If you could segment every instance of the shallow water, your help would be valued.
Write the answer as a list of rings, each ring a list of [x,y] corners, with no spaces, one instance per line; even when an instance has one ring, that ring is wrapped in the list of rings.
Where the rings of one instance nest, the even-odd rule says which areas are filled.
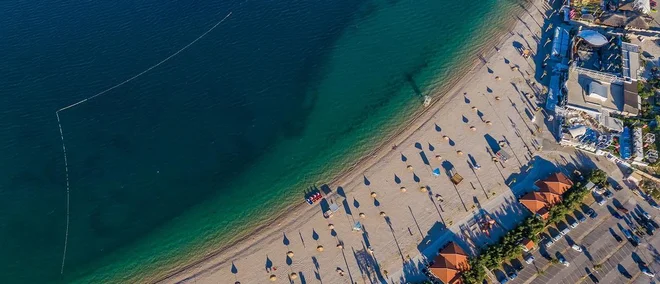
[[[0,217],[0,272],[8,282],[48,282],[81,279],[103,281],[153,270],[156,266],[172,262],[172,255],[188,255],[208,247],[218,247],[246,226],[262,221],[273,211],[302,200],[302,192],[337,173],[351,160],[376,145],[385,133],[420,106],[423,95],[428,93],[466,64],[456,60],[470,57],[479,43],[486,42],[501,21],[516,1],[387,0],[319,1],[147,1],[116,3],[108,1],[39,3],[26,1],[0,2],[0,50],[5,51],[0,66],[1,103],[0,152],[0,207],[4,212]],[[64,275],[60,275],[65,222],[65,191],[64,165],[55,111],[135,75],[190,42],[231,11],[231,18],[183,53],[139,78],[98,98],[60,113],[67,145],[71,179],[71,226]]]

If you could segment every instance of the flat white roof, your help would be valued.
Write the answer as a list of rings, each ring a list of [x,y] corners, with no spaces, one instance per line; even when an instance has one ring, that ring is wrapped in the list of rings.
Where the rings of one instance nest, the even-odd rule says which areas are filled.
[[[623,42],[621,47],[622,51],[622,60],[623,70],[622,74],[625,79],[632,80],[638,80],[638,71],[640,67],[639,62],[639,46],[632,44]]]

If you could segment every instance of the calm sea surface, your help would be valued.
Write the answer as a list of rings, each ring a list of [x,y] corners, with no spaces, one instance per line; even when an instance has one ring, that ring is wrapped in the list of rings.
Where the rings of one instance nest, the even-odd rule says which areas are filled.
[[[327,180],[379,141],[383,134],[420,107],[421,99],[414,87],[426,93],[457,72],[455,68],[467,65],[476,47],[495,36],[516,4],[516,0],[457,1],[453,0],[221,1],[55,1],[0,1],[0,273],[6,283],[30,283],[115,280],[174,264],[209,248],[222,246],[240,231],[263,220],[292,202],[302,202],[302,191]],[[64,275],[60,275],[65,226],[66,194],[62,150],[55,110],[93,95],[140,72],[189,43],[231,11],[232,16],[189,49],[136,80],[95,99],[60,113],[69,156],[71,191],[71,220]]]

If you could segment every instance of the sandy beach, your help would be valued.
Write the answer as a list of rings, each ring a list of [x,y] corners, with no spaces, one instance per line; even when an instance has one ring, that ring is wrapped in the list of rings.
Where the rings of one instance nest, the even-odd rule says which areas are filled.
[[[278,279],[273,283],[396,283],[419,280],[425,257],[429,257],[450,239],[461,241],[470,250],[477,251],[484,237],[475,232],[466,232],[475,213],[484,210],[495,216],[511,216],[510,220],[517,220],[524,212],[515,209],[515,194],[507,185],[532,159],[539,138],[535,137],[536,126],[532,119],[535,113],[531,106],[537,98],[527,98],[520,93],[534,93],[525,79],[534,80],[534,64],[531,58],[523,58],[518,50],[521,46],[536,52],[536,38],[541,32],[543,1],[536,0],[512,27],[512,31],[503,36],[496,51],[491,45],[485,62],[477,59],[470,70],[444,95],[437,95],[434,103],[389,143],[352,168],[349,173],[329,184],[330,191],[325,200],[338,202],[340,209],[330,218],[324,218],[319,205],[297,207],[230,248],[206,257],[204,261],[183,268],[158,282],[169,283],[268,283],[272,274]],[[501,143],[512,158],[506,162],[492,163],[492,150]],[[449,169],[465,178],[458,186],[452,184],[447,175]],[[353,231],[354,224],[359,221],[364,229],[360,232]],[[535,123],[543,129],[543,119],[539,113]],[[438,177],[432,173],[437,167],[442,172]],[[475,170],[469,165],[477,163],[481,167]],[[502,231],[508,225],[501,223]]]

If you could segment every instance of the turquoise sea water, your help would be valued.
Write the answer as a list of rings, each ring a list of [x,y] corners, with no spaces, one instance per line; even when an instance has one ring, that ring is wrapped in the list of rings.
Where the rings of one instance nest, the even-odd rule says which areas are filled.
[[[0,244],[0,274],[11,283],[106,281],[142,274],[190,258],[196,252],[224,245],[246,228],[267,218],[293,202],[302,202],[302,191],[329,179],[378,142],[422,104],[417,89],[426,94],[467,65],[477,47],[493,37],[519,1],[511,0],[456,1],[452,0],[250,1],[144,1],[133,2],[95,1],[51,2],[9,1],[0,3],[0,48],[4,55],[0,65]],[[60,113],[67,144],[71,178],[71,221],[64,275],[60,275],[64,236],[66,196],[63,159],[55,111],[135,75],[190,42],[231,11],[231,18],[183,53],[139,78],[98,98]]]

